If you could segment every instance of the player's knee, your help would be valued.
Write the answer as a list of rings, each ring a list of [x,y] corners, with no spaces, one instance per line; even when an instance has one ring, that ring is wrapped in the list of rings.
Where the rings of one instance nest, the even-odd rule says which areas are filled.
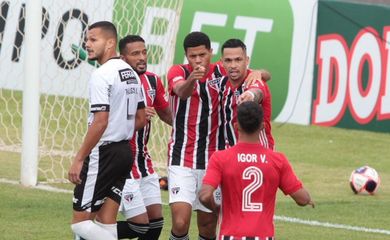
[[[183,235],[187,233],[189,229],[189,225],[190,223],[187,219],[181,218],[176,218],[172,220],[172,231],[177,235]]]

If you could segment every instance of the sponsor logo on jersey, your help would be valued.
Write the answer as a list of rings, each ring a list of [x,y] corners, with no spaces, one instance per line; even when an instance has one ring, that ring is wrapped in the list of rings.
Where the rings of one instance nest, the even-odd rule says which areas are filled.
[[[176,195],[180,190],[180,187],[174,187],[171,189],[172,193]]]
[[[95,105],[91,105],[91,112],[108,112],[110,110],[110,106],[109,105],[101,104],[93,104]]]
[[[137,78],[134,71],[128,68],[126,69],[119,70],[119,75],[122,82],[126,81],[128,85],[129,84],[136,84],[138,83]]]

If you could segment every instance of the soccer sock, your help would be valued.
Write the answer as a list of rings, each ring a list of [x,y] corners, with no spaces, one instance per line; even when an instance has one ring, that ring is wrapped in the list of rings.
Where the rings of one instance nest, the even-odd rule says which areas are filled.
[[[91,220],[87,220],[81,222],[75,223],[71,225],[72,231],[77,235],[85,239],[94,240],[116,240],[117,238],[112,235],[111,232],[108,231],[97,224],[96,224]]]
[[[181,236],[177,236],[171,231],[170,237],[169,240],[189,240],[189,237],[187,232],[185,235]]]
[[[97,221],[95,221],[95,223],[107,231],[110,232],[111,235],[116,239],[118,239],[117,230],[117,225],[116,223],[112,224],[104,224]]]
[[[202,236],[199,234],[199,238],[197,239],[202,240],[216,240],[216,237],[211,238],[207,238]]]
[[[139,224],[131,222],[125,221],[118,221],[117,224],[117,229],[118,239],[134,238],[139,237],[143,237],[148,230],[149,228],[149,224]]]
[[[156,219],[150,220],[150,227],[148,231],[146,232],[145,236],[139,238],[139,240],[158,240],[162,230],[164,222],[164,219],[162,218],[158,218],[160,219]]]

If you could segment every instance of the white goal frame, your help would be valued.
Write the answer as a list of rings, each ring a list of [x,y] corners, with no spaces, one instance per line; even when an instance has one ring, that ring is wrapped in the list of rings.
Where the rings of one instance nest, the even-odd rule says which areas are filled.
[[[25,34],[26,44],[26,50],[24,72],[23,104],[22,113],[22,142],[21,165],[21,184],[25,186],[34,186],[37,184],[38,176],[39,141],[39,127],[40,105],[40,93],[39,89],[40,85],[40,47],[42,15],[42,0],[28,0],[26,3],[26,30]]]

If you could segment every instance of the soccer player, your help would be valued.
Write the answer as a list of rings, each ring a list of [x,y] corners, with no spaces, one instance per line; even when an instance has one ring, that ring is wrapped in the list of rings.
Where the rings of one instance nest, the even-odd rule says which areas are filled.
[[[156,74],[147,71],[147,51],[144,39],[137,35],[128,35],[119,41],[119,48],[121,56],[139,75],[145,99],[147,122],[146,126],[136,132],[130,143],[131,149],[135,160],[132,169],[131,178],[127,179],[123,192],[120,210],[127,220],[118,222],[118,238],[132,238],[139,237],[139,239],[156,240],[159,238],[164,222],[162,212],[161,199],[161,195],[159,183],[159,178],[153,167],[151,156],[149,154],[147,146],[151,129],[151,118],[157,113],[160,119],[169,125],[172,125],[172,116],[168,102],[165,97],[165,92],[163,84],[161,80]]]
[[[274,229],[273,220],[277,189],[280,188],[284,194],[290,195],[299,206],[314,205],[309,194],[295,174],[288,160],[283,154],[264,148],[258,137],[263,125],[263,111],[258,103],[251,101],[241,103],[238,107],[238,126],[239,136],[238,143],[229,149],[215,152],[210,159],[200,194],[200,201],[215,212],[220,212],[221,220],[221,226],[218,239],[264,239],[269,240],[274,239]],[[219,185],[221,187],[222,205],[217,205],[212,194]]]
[[[101,66],[93,72],[89,81],[89,91],[90,113],[88,120],[88,129],[84,140],[70,167],[68,174],[69,180],[76,185],[74,190],[73,203],[73,217],[71,227],[75,234],[85,239],[102,240],[117,239],[116,218],[121,198],[121,193],[126,179],[133,162],[129,141],[133,135],[134,129],[144,127],[145,121],[144,101],[138,76],[128,64],[116,56],[117,34],[115,26],[111,22],[101,21],[93,24],[88,28],[86,45],[89,60],[97,60]]]
[[[249,59],[246,52],[246,46],[240,39],[229,39],[222,45],[221,52],[221,61],[227,74],[221,81],[222,107],[222,112],[226,143],[227,145],[231,146],[235,145],[237,141],[238,133],[235,123],[237,122],[237,105],[241,102],[250,100],[251,101],[255,101],[262,105],[264,113],[264,127],[260,132],[259,136],[261,144],[265,147],[270,149],[274,149],[274,140],[271,131],[271,94],[266,81],[260,79],[247,86],[245,79],[251,71],[248,69]]]
[[[199,239],[215,239],[216,215],[199,203],[198,193],[208,160],[212,153],[219,148],[219,144],[223,145],[225,141],[218,141],[219,115],[219,82],[224,73],[223,69],[218,64],[210,64],[212,53],[209,36],[201,32],[192,32],[185,37],[183,45],[188,64],[172,66],[167,74],[171,110],[174,116],[171,136],[168,146],[168,172],[169,200],[172,218],[172,226],[170,239],[177,240],[183,240],[188,239],[188,233],[192,209],[197,211]]]

